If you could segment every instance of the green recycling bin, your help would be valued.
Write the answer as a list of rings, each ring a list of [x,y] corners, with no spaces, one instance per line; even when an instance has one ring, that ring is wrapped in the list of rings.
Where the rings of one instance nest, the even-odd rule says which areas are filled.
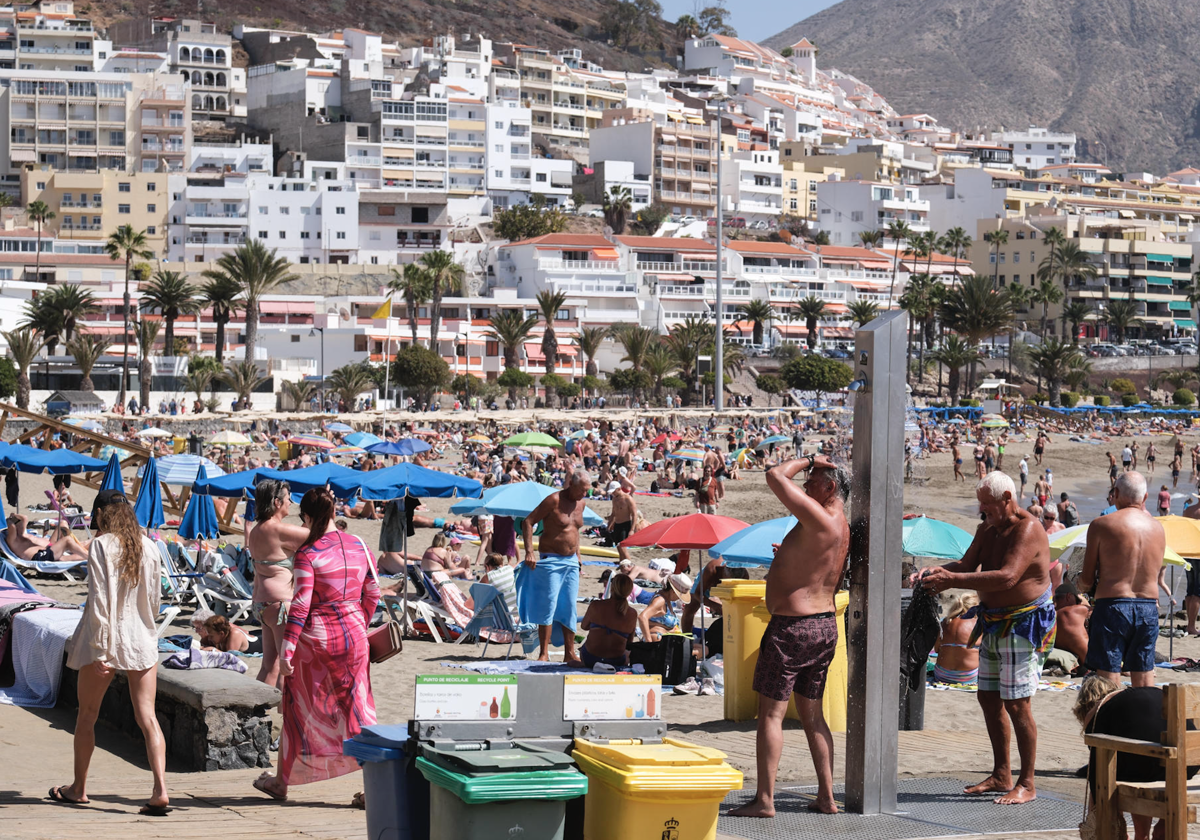
[[[417,768],[430,783],[430,840],[487,840],[518,836],[523,840],[563,840],[566,821],[566,801],[585,795],[588,789],[588,778],[578,771],[569,755],[514,742],[508,749],[441,750],[426,746],[417,760]]]

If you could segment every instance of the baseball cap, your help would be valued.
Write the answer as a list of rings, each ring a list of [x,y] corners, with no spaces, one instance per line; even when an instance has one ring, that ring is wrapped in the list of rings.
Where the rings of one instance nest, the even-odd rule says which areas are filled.
[[[99,492],[96,497],[91,514],[93,523],[98,512],[103,509],[112,505],[122,503],[129,504],[129,500],[123,491],[112,489],[106,489]]]
[[[626,467],[623,466],[618,469],[618,475],[623,476],[627,476],[628,472]]]
[[[455,535],[449,537],[449,544],[454,545],[460,544],[463,542],[461,538]]]
[[[618,489],[620,489],[621,485],[619,481],[613,481],[610,482],[607,486],[607,492],[611,493]]]

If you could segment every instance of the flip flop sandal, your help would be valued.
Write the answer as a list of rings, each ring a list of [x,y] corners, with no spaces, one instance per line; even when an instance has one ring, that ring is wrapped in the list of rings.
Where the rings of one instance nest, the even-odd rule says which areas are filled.
[[[287,800],[287,794],[279,794],[266,786],[264,777],[260,777],[252,783],[254,788],[267,795],[276,801],[283,802]]]
[[[82,806],[90,805],[90,800],[75,800],[68,797],[62,792],[66,786],[59,786],[49,789],[48,794],[49,798],[56,802],[69,805]]]
[[[153,805],[148,803],[141,806],[138,812],[140,815],[156,817],[166,817],[172,810],[169,806]]]

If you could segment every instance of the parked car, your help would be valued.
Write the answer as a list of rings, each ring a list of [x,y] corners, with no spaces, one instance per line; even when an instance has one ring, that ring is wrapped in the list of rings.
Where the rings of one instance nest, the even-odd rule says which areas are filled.
[[[752,229],[759,230],[764,230],[768,229],[768,223],[762,220],[758,220],[753,222],[750,226]]]
[[[725,223],[727,227],[739,229],[743,229],[747,227],[747,223],[744,217],[735,216],[731,218]]]
[[[681,222],[684,224],[694,223],[697,220],[695,216],[691,215],[686,215],[682,217]]]

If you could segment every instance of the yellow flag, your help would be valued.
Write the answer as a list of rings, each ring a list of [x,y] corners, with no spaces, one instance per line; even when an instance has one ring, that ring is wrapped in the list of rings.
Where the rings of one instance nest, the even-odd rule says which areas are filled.
[[[389,296],[371,316],[374,319],[386,318],[390,317],[392,300]]]

